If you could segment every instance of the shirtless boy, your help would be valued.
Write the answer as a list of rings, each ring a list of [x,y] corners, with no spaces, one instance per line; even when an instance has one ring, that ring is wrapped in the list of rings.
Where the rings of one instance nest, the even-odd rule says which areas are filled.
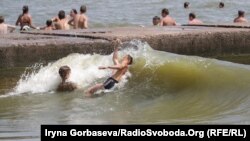
[[[188,24],[191,25],[196,25],[203,24],[203,22],[197,19],[195,14],[194,13],[190,13],[189,16],[189,20]]]
[[[162,16],[161,25],[164,26],[175,26],[176,25],[176,21],[171,17],[169,15],[169,10],[165,8],[163,9],[162,10]]]
[[[36,29],[35,25],[34,27],[32,23],[32,18],[30,14],[29,13],[29,7],[26,5],[24,5],[22,11],[23,9],[23,13],[20,15],[19,16],[16,22],[16,26],[20,25],[21,29],[19,30],[29,30],[31,28]]]
[[[245,12],[241,10],[239,10],[238,13],[238,17],[234,19],[234,23],[246,23],[247,21],[247,19],[245,17]]]
[[[120,63],[118,60],[118,48],[115,48],[113,55],[113,60],[114,66],[99,67],[99,69],[109,69],[113,70],[113,75],[107,79],[104,83],[96,84],[96,85],[92,87],[87,90],[87,96],[91,96],[97,91],[101,89],[110,89],[114,87],[114,85],[120,81],[123,75],[128,71],[129,65],[131,65],[133,62],[133,58],[129,55],[125,55]]]
[[[59,85],[57,89],[57,91],[61,92],[66,91],[72,91],[76,89],[77,89],[77,85],[75,83],[71,82],[66,82],[70,75],[71,71],[71,69],[67,66],[62,66],[61,68],[60,66],[59,72],[60,78],[61,76],[62,81]]]
[[[57,17],[51,20],[54,22],[57,22],[53,25],[55,25],[55,29],[58,30],[69,30],[70,29],[67,18],[66,19],[65,11],[61,10],[60,10],[58,14],[58,17]]]
[[[83,29],[87,29],[88,27],[88,17],[86,16],[87,8],[85,5],[82,5],[80,8],[80,12],[78,24],[78,28]]]
[[[73,26],[74,30],[75,29],[79,28],[79,23],[80,15],[78,14],[76,9],[72,9],[70,13],[70,16],[73,18],[67,23],[72,26]]]
[[[12,26],[4,23],[4,17],[2,16],[0,16],[0,34],[6,34],[9,32],[7,31],[12,32],[15,30],[15,26]]]

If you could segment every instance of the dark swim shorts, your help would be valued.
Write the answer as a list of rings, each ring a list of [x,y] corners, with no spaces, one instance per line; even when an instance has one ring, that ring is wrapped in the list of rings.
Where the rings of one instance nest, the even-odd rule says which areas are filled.
[[[111,77],[110,77],[103,83],[105,84],[103,84],[105,89],[112,89],[110,88],[114,87],[115,83],[118,83],[118,81]]]

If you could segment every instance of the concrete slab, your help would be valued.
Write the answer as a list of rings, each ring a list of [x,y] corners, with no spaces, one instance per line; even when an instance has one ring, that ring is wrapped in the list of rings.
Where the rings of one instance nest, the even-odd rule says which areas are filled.
[[[139,39],[148,42],[151,47],[158,50],[188,55],[196,55],[200,56],[218,58],[218,57],[223,58],[222,56],[238,55],[245,56],[246,54],[250,54],[250,28],[237,28],[188,26],[177,26],[175,27],[130,27],[108,28],[102,28],[82,30],[54,31],[38,31],[22,32],[22,34],[14,34],[0,35],[0,67],[21,66],[41,61],[49,61],[58,59],[72,53],[93,53],[108,54],[112,52],[114,45],[111,41],[117,37],[124,41],[128,41],[134,39]]]

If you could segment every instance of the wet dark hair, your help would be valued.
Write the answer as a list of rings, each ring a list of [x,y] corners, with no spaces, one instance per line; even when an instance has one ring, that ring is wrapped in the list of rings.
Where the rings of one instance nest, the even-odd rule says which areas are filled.
[[[153,20],[160,20],[160,17],[156,16],[155,17],[154,15]]]
[[[245,12],[241,10],[238,11],[238,16],[244,16]]]
[[[26,5],[24,5],[22,9],[23,10],[23,14],[28,13],[29,9],[30,8]]]
[[[184,8],[188,8],[190,3],[189,2],[185,2],[184,4]]]
[[[127,64],[131,65],[133,62],[133,57],[129,55],[128,54],[129,63]]]
[[[72,11],[75,13],[73,14],[77,14],[77,10],[76,9],[72,9]]]
[[[53,25],[52,24],[52,19],[51,21],[50,19],[46,21],[46,25],[49,26]]]
[[[64,79],[71,71],[70,67],[68,66],[62,66],[61,68],[60,66],[59,73],[60,77]]]
[[[58,14],[58,16],[60,20],[65,18],[65,11],[61,10],[60,10]]]
[[[2,16],[0,16],[0,24],[3,23],[4,23],[4,17]]]
[[[220,8],[223,8],[224,7],[224,3],[222,2],[220,2],[219,5]]]
[[[161,11],[162,15],[163,13],[167,15],[169,14],[169,12],[167,8],[163,8]]]
[[[87,9],[88,8],[84,5],[83,4],[80,8],[80,12],[82,13],[86,13]]]
[[[197,16],[193,13],[190,13],[189,16],[190,18],[191,16],[194,20],[196,17]]]
[[[169,10],[165,8],[163,9],[162,10],[162,14],[165,13],[163,14],[169,15]]]

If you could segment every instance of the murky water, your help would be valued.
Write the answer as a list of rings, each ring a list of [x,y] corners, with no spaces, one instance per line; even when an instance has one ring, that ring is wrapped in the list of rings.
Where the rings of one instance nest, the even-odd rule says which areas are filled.
[[[32,140],[39,139],[41,124],[129,124],[133,123],[152,124],[158,123],[171,124],[249,124],[250,109],[250,66],[238,64],[212,59],[207,59],[199,57],[191,57],[178,55],[165,52],[156,51],[152,49],[145,43],[138,41],[133,41],[128,46],[137,46],[140,50],[129,49],[123,50],[120,55],[130,54],[135,58],[134,65],[130,66],[130,71],[116,87],[110,91],[99,91],[106,95],[99,97],[90,99],[83,96],[85,89],[98,82],[101,82],[110,75],[111,71],[103,71],[96,69],[101,65],[112,65],[112,55],[94,55],[72,54],[61,59],[44,66],[39,65],[35,65],[32,72],[30,69],[25,72],[14,89],[0,96],[0,138],[28,139]],[[55,90],[60,81],[58,73],[58,68],[63,65],[69,65],[73,71],[69,79],[77,83],[80,89],[71,93],[56,93]]]
[[[40,124],[120,124],[141,123],[156,124],[154,123],[175,124],[249,124],[250,109],[250,75],[250,66],[211,59],[183,56],[153,50],[145,43],[135,41],[130,43],[137,46],[139,50],[128,49],[123,51],[122,54],[129,53],[135,57],[135,64],[131,66],[130,71],[119,85],[111,91],[98,92],[107,94],[101,97],[91,99],[83,97],[84,91],[90,86],[98,82],[102,82],[111,73],[108,71],[101,71],[96,68],[100,65],[107,65],[112,64],[111,55],[102,56],[95,55],[72,54],[43,66],[39,64],[37,64],[30,68],[0,68],[0,140],[4,139],[9,140],[40,140]],[[188,0],[191,4],[190,9],[183,9],[184,0],[135,0],[104,0],[100,1],[94,0],[87,0],[83,1],[79,0],[70,1],[66,0],[17,0],[0,0],[0,14],[4,15],[7,23],[14,24],[24,4],[28,4],[35,24],[39,26],[43,25],[47,19],[55,16],[59,10],[64,9],[68,14],[72,7],[78,9],[81,4],[86,4],[88,7],[88,13],[91,27],[106,27],[136,25],[151,25],[151,20],[153,16],[160,15],[161,9],[165,7],[170,9],[171,14],[179,24],[187,23],[187,16],[189,12],[195,12],[201,20],[207,23],[231,23],[236,15],[238,10],[250,11],[250,2],[246,0],[232,1],[234,0],[224,0],[226,5],[224,9],[218,9],[219,0]],[[80,89],[71,93],[57,93],[54,91],[60,82],[58,74],[58,68],[63,65],[69,65],[72,70],[71,80],[75,82],[79,85]]]

